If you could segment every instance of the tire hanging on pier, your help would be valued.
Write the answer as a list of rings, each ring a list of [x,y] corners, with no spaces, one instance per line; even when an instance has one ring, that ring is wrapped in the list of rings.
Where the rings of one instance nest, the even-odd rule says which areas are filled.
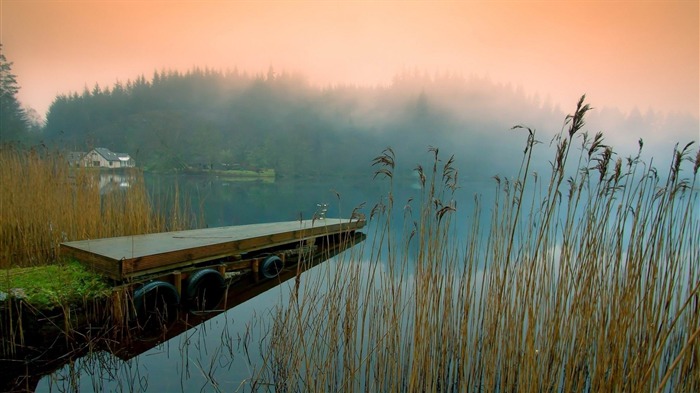
[[[281,271],[283,267],[283,261],[279,257],[275,255],[271,255],[266,258],[263,262],[260,270],[263,276],[268,279],[273,278],[278,276]]]
[[[177,290],[172,284],[162,281],[153,281],[143,285],[134,292],[133,300],[137,319],[141,327],[147,329],[168,324],[176,319],[180,301],[180,297]]]
[[[183,290],[184,303],[188,306],[190,310],[197,311],[205,311],[214,309],[221,301],[226,291],[225,281],[221,274],[215,269],[208,268],[196,271],[187,280]]]

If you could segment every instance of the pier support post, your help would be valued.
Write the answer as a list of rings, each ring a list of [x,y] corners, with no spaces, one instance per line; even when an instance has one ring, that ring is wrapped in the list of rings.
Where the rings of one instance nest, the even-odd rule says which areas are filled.
[[[176,289],[178,294],[182,295],[182,274],[180,271],[176,271],[172,273],[173,286],[174,285]]]
[[[125,296],[124,295],[124,288],[118,288],[113,290],[111,295],[112,315],[115,321],[119,321],[120,326],[126,323],[124,316],[124,310],[123,306]]]

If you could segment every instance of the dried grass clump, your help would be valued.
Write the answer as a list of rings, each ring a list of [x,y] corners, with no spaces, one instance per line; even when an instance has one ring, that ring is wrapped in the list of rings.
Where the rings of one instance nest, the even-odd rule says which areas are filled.
[[[537,132],[526,128],[528,136],[520,173],[515,179],[496,178],[497,198],[489,208],[491,224],[485,229],[473,218],[467,239],[457,238],[454,196],[458,177],[451,158],[444,164],[434,148],[432,168],[416,167],[422,187],[420,207],[415,215],[409,214],[411,201],[406,204],[402,236],[396,238],[392,216],[395,201],[392,192],[372,210],[371,220],[378,234],[365,251],[343,254],[338,263],[326,265],[324,281],[302,280],[300,289],[276,312],[271,333],[265,340],[267,355],[264,366],[253,378],[257,387],[273,385],[277,391],[504,391],[537,392],[700,391],[700,317],[698,312],[700,293],[700,224],[696,183],[700,152],[693,156],[690,144],[676,149],[665,176],[641,159],[642,143],[636,156],[617,160],[612,147],[604,145],[601,133],[591,138],[582,131],[588,106],[582,97],[574,114],[566,118],[566,129],[554,140],[555,152],[548,183],[529,172]],[[389,148],[375,160],[377,175],[393,180],[394,154]],[[472,218],[485,212],[478,202]],[[684,175],[688,161],[692,167],[691,176]]]
[[[186,229],[192,225],[191,215],[183,213],[189,207],[171,203],[171,210],[158,212],[154,209],[145,187],[142,174],[138,169],[128,169],[124,174],[131,180],[128,188],[105,193],[100,192],[100,171],[87,168],[70,168],[66,159],[60,153],[48,151],[45,147],[23,150],[3,145],[0,149],[0,250],[0,268],[35,266],[53,263],[57,259],[60,242],[68,241]],[[180,199],[176,194],[173,201]]]

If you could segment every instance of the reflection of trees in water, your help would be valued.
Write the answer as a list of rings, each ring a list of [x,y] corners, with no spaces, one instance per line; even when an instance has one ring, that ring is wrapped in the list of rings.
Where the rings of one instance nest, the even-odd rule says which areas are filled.
[[[367,179],[302,179],[278,178],[272,183],[260,181],[234,181],[213,176],[165,175],[147,174],[145,178],[147,187],[154,200],[162,200],[159,195],[173,195],[176,190],[189,201],[195,210],[204,214],[205,224],[210,227],[295,220],[300,218],[310,219],[320,203],[328,203],[327,217],[349,216],[353,209],[362,203],[376,200],[381,193],[379,185]]]

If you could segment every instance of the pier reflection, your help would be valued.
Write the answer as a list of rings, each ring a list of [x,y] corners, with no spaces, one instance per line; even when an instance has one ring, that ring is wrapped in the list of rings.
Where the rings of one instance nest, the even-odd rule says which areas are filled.
[[[40,380],[45,376],[79,359],[98,352],[109,352],[124,361],[128,361],[185,332],[196,327],[213,318],[234,308],[238,305],[299,276],[303,272],[316,266],[332,258],[351,247],[365,240],[366,234],[356,232],[349,235],[325,237],[314,251],[302,256],[299,261],[289,261],[278,277],[266,279],[252,272],[228,279],[226,296],[214,310],[200,312],[192,312],[183,308],[179,310],[177,318],[156,328],[146,330],[137,326],[116,326],[108,315],[104,315],[102,324],[95,325],[94,321],[83,326],[66,329],[67,324],[63,323],[59,317],[37,318],[41,323],[35,327],[36,331],[25,333],[33,338],[12,354],[4,353],[0,362],[0,391],[34,391]]]

